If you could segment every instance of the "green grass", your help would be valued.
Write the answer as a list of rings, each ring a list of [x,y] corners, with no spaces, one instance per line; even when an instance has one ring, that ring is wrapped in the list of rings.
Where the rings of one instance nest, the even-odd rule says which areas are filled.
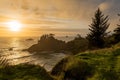
[[[67,79],[76,80],[120,80],[120,62],[119,64],[120,60],[120,48],[118,47],[111,47],[113,48],[99,49],[101,50],[87,51],[82,53],[76,54],[78,55],[68,57],[59,62],[53,69],[51,73],[52,75],[57,77],[58,80],[66,80],[66,78],[67,76]]]
[[[92,64],[92,66],[95,66],[95,70],[96,72],[94,78],[94,79],[92,78],[88,80],[97,80],[95,79],[99,80],[97,79],[102,80],[120,80],[120,76],[119,78],[120,72],[120,62],[119,64],[120,58],[119,59],[120,55],[120,49],[114,49],[116,50],[108,49],[106,50],[100,50],[86,53],[82,54],[79,54],[75,56],[78,57],[82,60],[87,62],[88,64]],[[96,75],[96,79],[95,77]]]
[[[25,64],[22,64],[13,66],[1,67],[0,70],[0,80],[53,80],[53,78],[47,73],[45,69],[41,67],[36,65]]]

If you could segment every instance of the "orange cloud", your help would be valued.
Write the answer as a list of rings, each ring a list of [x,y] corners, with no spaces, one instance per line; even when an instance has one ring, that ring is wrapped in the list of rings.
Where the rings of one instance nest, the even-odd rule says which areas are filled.
[[[111,3],[107,2],[104,2],[100,4],[99,7],[102,11],[108,10],[111,6]]]

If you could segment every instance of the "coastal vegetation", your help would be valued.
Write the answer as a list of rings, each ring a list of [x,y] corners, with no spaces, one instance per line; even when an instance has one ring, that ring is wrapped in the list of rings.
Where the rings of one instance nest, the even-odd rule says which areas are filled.
[[[115,45],[114,47],[108,48],[97,50],[83,52],[73,56],[68,57],[63,59],[57,64],[56,65],[53,69],[51,73],[52,75],[57,77],[58,79],[59,80],[120,80],[120,62],[119,64],[120,58],[120,47],[117,46],[120,46],[120,45]]]
[[[39,65],[25,64],[20,64],[18,65],[11,66],[1,67],[0,65],[0,80],[53,80],[53,79],[49,74],[49,72],[48,74],[44,68],[39,66]]]

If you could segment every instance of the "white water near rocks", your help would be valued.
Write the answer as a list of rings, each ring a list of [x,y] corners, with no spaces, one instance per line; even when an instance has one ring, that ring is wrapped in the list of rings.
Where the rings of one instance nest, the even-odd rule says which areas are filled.
[[[26,40],[29,38],[25,37],[18,37],[20,38],[14,37],[10,37],[4,38],[6,37],[1,37],[0,40],[0,55],[4,58],[9,59],[7,60],[11,63],[10,64],[14,65],[22,63],[30,63],[40,65],[44,67],[47,71],[50,71],[56,63],[62,59],[62,58],[66,57],[66,55],[62,53],[39,53],[39,55],[35,55],[34,53],[30,53],[26,51],[21,51],[24,49],[26,49],[30,47],[31,45],[36,44],[39,38],[37,37],[33,37],[32,36],[33,40]],[[64,40],[66,39],[64,38],[60,38]],[[70,40],[69,38],[68,40]]]

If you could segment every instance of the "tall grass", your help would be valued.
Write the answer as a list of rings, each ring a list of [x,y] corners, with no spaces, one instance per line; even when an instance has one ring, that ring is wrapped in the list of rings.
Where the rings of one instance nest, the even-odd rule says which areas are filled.
[[[9,65],[9,61],[4,57],[0,55],[0,67],[8,67]]]
[[[120,80],[120,62],[119,64],[120,58],[120,48],[116,47],[118,48],[113,47],[115,48],[102,49],[100,50],[88,51],[81,53],[78,54],[74,56],[66,58],[67,59],[64,59],[57,64],[53,69],[51,73],[51,74],[55,76],[56,76],[61,78],[57,80]],[[59,75],[58,73],[59,70]],[[62,67],[59,67],[60,66]]]

